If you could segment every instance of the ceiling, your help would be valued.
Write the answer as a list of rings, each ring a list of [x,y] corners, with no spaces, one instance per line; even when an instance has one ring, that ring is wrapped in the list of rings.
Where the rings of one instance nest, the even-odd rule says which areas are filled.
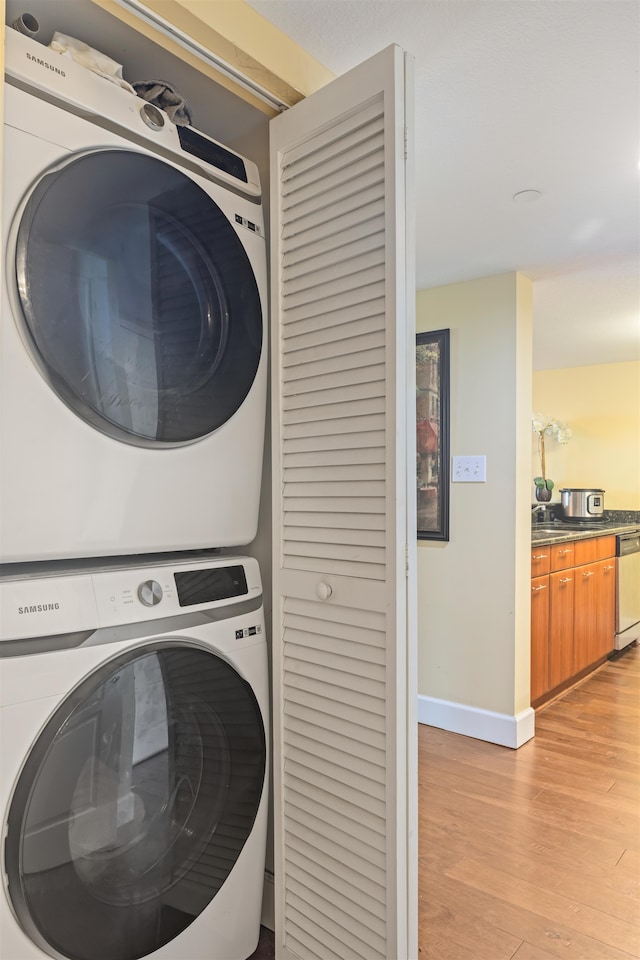
[[[640,359],[640,3],[635,0],[248,0],[250,5],[337,75],[394,42],[414,55],[416,103],[417,280],[419,289],[516,270],[534,280],[534,370]],[[542,194],[533,202],[516,202],[513,195],[531,189]]]

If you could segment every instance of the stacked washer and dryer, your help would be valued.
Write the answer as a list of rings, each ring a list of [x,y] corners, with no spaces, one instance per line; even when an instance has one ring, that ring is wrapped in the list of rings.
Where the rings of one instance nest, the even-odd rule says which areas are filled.
[[[9,960],[245,960],[258,941],[266,843],[268,684],[261,578],[255,559],[226,553],[256,537],[266,402],[266,254],[258,172],[254,164],[190,127],[175,127],[162,111],[14,30],[6,31],[3,224],[5,252],[0,320],[0,813],[3,820],[0,956]]]

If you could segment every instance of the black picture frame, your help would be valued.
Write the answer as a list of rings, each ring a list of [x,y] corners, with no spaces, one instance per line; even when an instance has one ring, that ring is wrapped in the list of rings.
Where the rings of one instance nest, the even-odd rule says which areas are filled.
[[[418,527],[417,536],[419,540],[449,541],[449,534],[450,422],[449,417],[450,395],[450,329],[443,329],[416,334],[416,432],[417,436],[416,485]]]

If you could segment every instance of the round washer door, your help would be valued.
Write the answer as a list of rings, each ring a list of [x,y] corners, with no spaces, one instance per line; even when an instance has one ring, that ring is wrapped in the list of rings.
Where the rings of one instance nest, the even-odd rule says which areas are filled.
[[[214,200],[187,175],[159,159],[127,150],[103,150],[71,157],[45,174],[30,193],[18,223],[16,251],[16,279],[24,329],[40,370],[54,391],[77,415],[105,434],[126,442],[146,446],[167,446],[191,443],[215,431],[235,413],[248,394],[257,372],[262,346],[262,309],[253,268],[234,228]]]
[[[200,647],[177,641],[167,641],[123,654],[91,675],[57,709],[34,746],[21,773],[10,806],[5,847],[5,867],[9,896],[21,927],[46,953],[78,960],[134,960],[145,957],[177,937],[211,902],[234,866],[253,827],[263,789],[266,757],[265,733],[260,710],[252,689],[227,662]]]

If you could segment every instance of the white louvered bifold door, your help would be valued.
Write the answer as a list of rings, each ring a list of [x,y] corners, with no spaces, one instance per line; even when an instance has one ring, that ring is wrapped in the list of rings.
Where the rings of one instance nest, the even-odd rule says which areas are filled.
[[[274,705],[276,952],[277,960],[404,960],[417,956],[416,823],[416,674],[412,580],[416,514],[407,495],[408,479],[415,500],[415,340],[413,272],[407,268],[407,245],[405,131],[405,53],[392,46],[271,122],[272,328],[274,471]]]

